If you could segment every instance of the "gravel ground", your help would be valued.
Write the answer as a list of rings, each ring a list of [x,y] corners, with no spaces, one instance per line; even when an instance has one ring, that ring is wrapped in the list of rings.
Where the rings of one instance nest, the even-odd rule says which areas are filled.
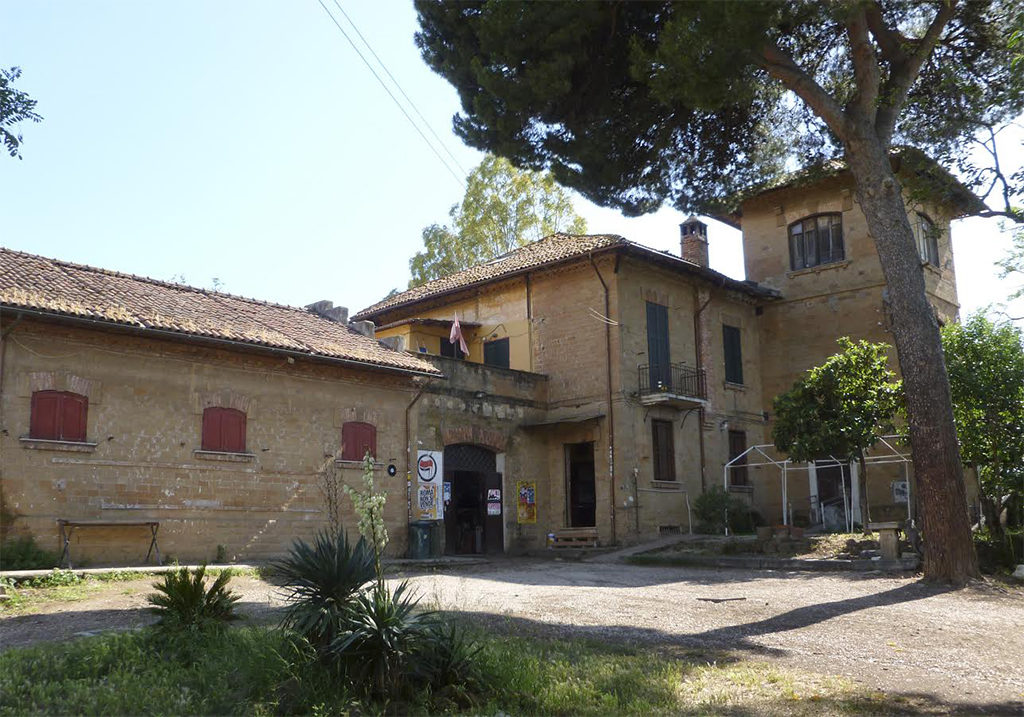
[[[912,578],[720,569],[643,567],[631,565],[512,559],[432,573],[405,573],[423,599],[439,608],[469,614],[500,630],[651,645],[666,650],[708,650],[828,674],[839,674],[885,692],[924,695],[945,704],[1024,714],[1024,591],[988,583],[954,591],[927,585]],[[81,601],[34,603],[26,613],[0,616],[0,646],[8,648],[114,629],[131,629],[152,620],[143,608],[153,577],[135,581],[103,584]],[[259,620],[275,619],[283,604],[277,588],[252,577],[235,577],[231,587],[243,595],[242,611]]]

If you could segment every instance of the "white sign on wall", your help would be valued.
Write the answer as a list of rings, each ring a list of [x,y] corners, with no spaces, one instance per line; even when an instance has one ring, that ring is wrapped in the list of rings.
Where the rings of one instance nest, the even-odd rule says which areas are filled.
[[[438,520],[443,519],[443,453],[439,451],[418,451],[416,465],[417,489],[417,498],[415,505],[416,518],[420,520]]]

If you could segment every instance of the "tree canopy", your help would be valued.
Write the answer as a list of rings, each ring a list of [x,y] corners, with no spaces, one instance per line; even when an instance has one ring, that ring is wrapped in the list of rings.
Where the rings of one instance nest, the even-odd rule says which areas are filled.
[[[964,460],[978,469],[983,496],[993,508],[1002,496],[1012,494],[1024,499],[1024,332],[1008,323],[994,323],[980,313],[971,316],[965,323],[943,326],[942,333],[957,428]]]
[[[582,233],[586,231],[586,222],[573,209],[570,194],[557,184],[550,173],[518,170],[506,159],[490,155],[468,174],[466,191],[461,203],[452,207],[449,213],[451,226],[434,224],[423,229],[424,250],[414,255],[410,261],[411,278],[410,287],[447,275],[506,253],[522,245],[559,231]]]
[[[787,392],[776,397],[773,404],[774,418],[772,437],[777,448],[797,461],[810,461],[830,457],[845,460],[861,459],[863,451],[875,444],[880,437],[893,430],[893,420],[902,403],[902,384],[888,366],[888,352],[890,348],[887,344],[856,341],[843,337],[838,340],[841,351],[809,371]]]
[[[886,302],[906,391],[908,420],[926,544],[925,573],[930,578],[959,583],[978,573],[966,511],[966,497],[937,321],[930,305],[899,178],[889,162],[893,144],[910,145],[958,168],[969,182],[1002,202],[989,212],[1024,220],[1015,206],[1024,176],[1006,176],[997,162],[976,166],[972,145],[982,143],[995,160],[997,129],[1024,111],[1024,74],[1013,69],[1024,19],[1018,0],[834,0],[827,2],[718,1],[553,3],[416,0],[421,29],[416,38],[426,62],[456,87],[463,105],[454,129],[470,145],[508,157],[516,166],[551,170],[558,181],[596,202],[634,215],[653,210],[666,201],[685,212],[713,212],[735,191],[764,181],[788,167],[843,157],[887,280]]]
[[[43,118],[34,111],[37,102],[25,92],[13,88],[13,82],[21,76],[21,70],[17,67],[13,67],[8,70],[0,68],[0,137],[6,150],[11,157],[21,158],[20,151],[23,136],[15,128],[23,121],[39,122]]]
[[[455,130],[468,144],[509,158],[518,166],[551,169],[559,183],[574,188],[592,200],[634,214],[652,211],[666,200],[684,212],[707,211],[732,193],[767,180],[793,162],[806,165],[845,154],[854,135],[868,131],[886,148],[895,142],[915,146],[948,163],[959,162],[976,187],[993,183],[995,167],[971,164],[972,145],[1024,110],[1024,81],[1011,64],[1020,51],[1013,31],[1024,26],[1018,3],[1011,0],[980,2],[910,1],[758,2],[530,3],[477,1],[457,3],[417,0],[421,29],[416,39],[427,62],[459,90],[463,112],[455,118]],[[1002,177],[993,188],[1019,198],[1024,177]]]

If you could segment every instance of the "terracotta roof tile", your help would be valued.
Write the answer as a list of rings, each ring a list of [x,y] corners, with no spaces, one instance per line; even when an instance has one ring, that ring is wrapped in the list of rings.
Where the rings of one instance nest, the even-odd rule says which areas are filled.
[[[385,310],[497,278],[609,247],[628,243],[623,237],[615,235],[579,235],[556,234],[525,245],[497,258],[413,288],[385,299],[361,311],[352,318],[358,319],[371,316]]]
[[[388,311],[473,286],[499,280],[528,270],[579,258],[590,253],[617,248],[648,261],[652,261],[689,274],[700,276],[732,289],[763,298],[774,296],[773,292],[750,282],[735,280],[708,268],[698,266],[669,253],[655,250],[628,240],[618,235],[581,235],[555,234],[516,249],[500,257],[396,294],[358,312],[353,319],[373,319]]]
[[[228,340],[386,368],[434,374],[440,373],[434,366],[412,355],[394,350],[341,324],[321,317],[305,309],[280,305],[61,261],[0,248],[0,306],[29,309],[72,317],[92,319],[135,328],[176,332],[186,336]]]

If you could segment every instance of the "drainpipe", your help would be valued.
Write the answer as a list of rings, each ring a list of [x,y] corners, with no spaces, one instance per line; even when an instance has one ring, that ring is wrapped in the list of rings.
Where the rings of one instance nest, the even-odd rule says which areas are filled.
[[[611,541],[612,545],[617,545],[616,526],[615,486],[614,453],[614,420],[612,388],[611,324],[605,320],[606,346],[606,392],[608,423],[608,465],[610,484],[610,496],[609,505],[610,511]],[[589,254],[589,260],[602,286],[604,294],[604,316],[610,320],[610,303],[608,287],[594,261],[593,254]]]
[[[700,323],[701,316],[713,297],[710,289],[708,298],[694,313],[695,362],[698,372],[703,371],[703,359],[701,349],[701,342],[702,334]],[[706,452],[704,432],[705,410],[702,405],[698,413],[698,429],[700,460],[701,493],[706,492]],[[699,300],[699,290],[694,284],[694,305],[696,306]],[[707,393],[707,385],[705,381],[705,390]]]
[[[526,307],[527,315],[529,369],[532,373],[534,369],[533,332],[532,292],[531,277],[528,272],[525,277]]]
[[[426,387],[421,387],[418,391],[415,396],[405,409],[404,432],[405,442],[407,447],[406,464],[407,492],[407,524],[412,522],[412,511],[411,507],[412,501],[412,489],[411,491],[412,479],[411,466],[413,461],[412,456],[412,448],[410,432],[410,412],[426,390]]]

